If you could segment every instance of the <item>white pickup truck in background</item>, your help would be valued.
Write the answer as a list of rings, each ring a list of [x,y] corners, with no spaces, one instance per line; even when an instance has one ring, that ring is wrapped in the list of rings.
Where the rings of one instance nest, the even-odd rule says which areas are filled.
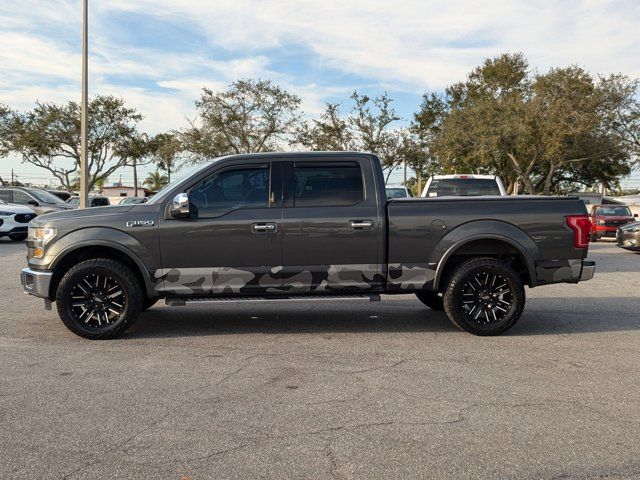
[[[456,174],[452,175],[435,175],[430,177],[420,197],[464,196],[480,196],[487,195],[506,196],[507,194],[500,177],[493,175]]]

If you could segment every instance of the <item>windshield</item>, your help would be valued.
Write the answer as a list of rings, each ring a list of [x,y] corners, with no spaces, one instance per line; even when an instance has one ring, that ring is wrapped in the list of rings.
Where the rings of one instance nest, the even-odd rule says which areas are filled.
[[[34,196],[39,202],[53,204],[64,204],[64,201],[58,197],[46,191],[38,189],[32,189],[28,190],[30,194]]]
[[[629,208],[624,206],[600,206],[602,207],[597,207],[596,211],[596,215],[607,216],[626,216],[631,217],[631,212]]]
[[[215,160],[209,160],[202,164],[193,165],[181,170],[179,175],[175,176],[170,183],[166,185],[162,188],[145,203],[151,204],[160,203],[175,186],[182,181],[190,176],[195,174],[202,170],[204,170],[210,166]]]
[[[434,179],[431,183],[427,192],[427,197],[444,196],[470,196],[493,195],[502,195],[495,180],[491,179],[479,179],[469,178],[467,179],[455,178],[453,179]]]
[[[406,198],[407,196],[406,190],[403,188],[386,188],[386,193],[388,198]]]

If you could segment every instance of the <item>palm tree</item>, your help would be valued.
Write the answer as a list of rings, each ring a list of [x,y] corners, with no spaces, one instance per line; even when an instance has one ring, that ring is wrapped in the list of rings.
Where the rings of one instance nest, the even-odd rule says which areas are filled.
[[[168,183],[168,179],[166,175],[161,174],[157,169],[155,172],[149,172],[149,173],[143,184],[148,186],[150,190],[157,191],[161,189],[165,185]]]

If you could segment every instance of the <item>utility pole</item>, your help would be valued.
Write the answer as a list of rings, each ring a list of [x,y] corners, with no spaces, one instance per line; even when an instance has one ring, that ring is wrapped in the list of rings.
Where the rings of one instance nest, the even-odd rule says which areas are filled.
[[[403,176],[403,186],[405,186],[406,188],[407,182],[407,165],[406,158],[403,162],[403,171],[404,169]]]
[[[14,180],[14,171],[12,168],[11,173],[11,185],[15,185]]]
[[[84,208],[88,207],[88,174],[87,170],[88,164],[88,136],[87,132],[88,110],[88,0],[83,0],[83,17],[82,40],[82,84],[81,129],[81,148],[80,171],[80,208]]]

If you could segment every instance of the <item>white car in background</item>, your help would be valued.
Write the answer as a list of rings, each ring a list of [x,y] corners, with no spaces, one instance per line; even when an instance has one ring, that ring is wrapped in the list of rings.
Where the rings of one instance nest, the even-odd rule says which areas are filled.
[[[28,223],[38,215],[31,209],[22,205],[9,204],[0,199],[0,237],[8,236],[12,241],[22,241],[26,239],[28,234]]]
[[[412,193],[411,193],[410,189],[402,185],[395,185],[389,184],[391,185],[386,185],[385,190],[386,188],[386,194],[388,199],[399,198],[409,198],[413,197]]]
[[[452,175],[435,175],[430,177],[420,197],[464,196],[481,196],[485,195],[506,196],[507,194],[500,177],[493,175],[456,174]]]

